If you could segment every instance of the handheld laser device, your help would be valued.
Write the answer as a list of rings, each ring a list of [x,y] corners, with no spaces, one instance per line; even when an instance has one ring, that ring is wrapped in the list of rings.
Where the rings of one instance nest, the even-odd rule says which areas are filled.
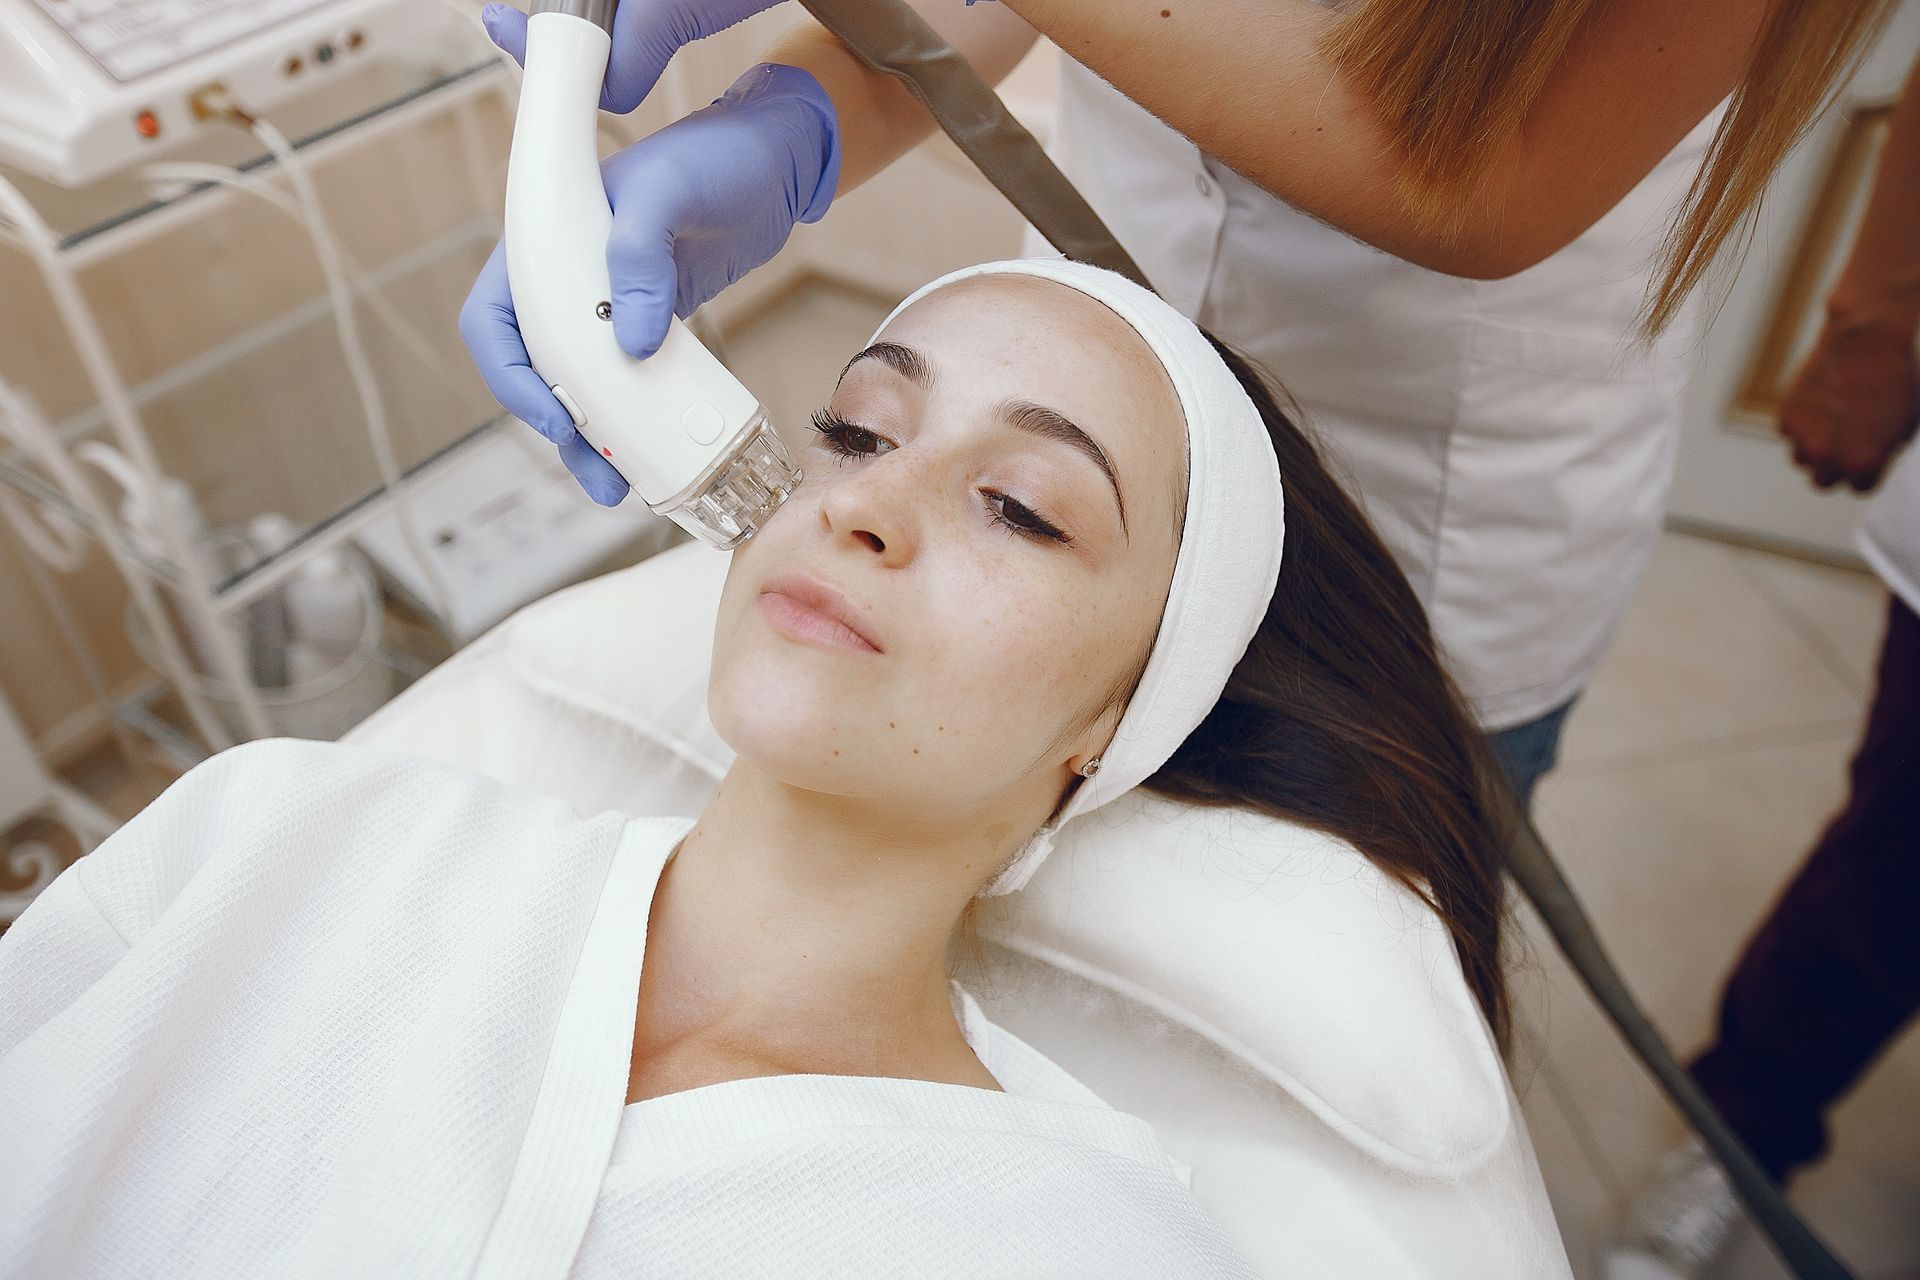
[[[596,148],[596,122],[617,0],[534,0],[528,30],[522,86],[509,163],[505,219],[508,274],[517,320],[532,362],[586,440],[608,460],[647,505],[714,547],[727,550],[750,538],[802,479],[759,403],[676,317],[656,354],[638,361],[621,350],[613,334],[610,285],[605,250],[613,216],[602,184]]]

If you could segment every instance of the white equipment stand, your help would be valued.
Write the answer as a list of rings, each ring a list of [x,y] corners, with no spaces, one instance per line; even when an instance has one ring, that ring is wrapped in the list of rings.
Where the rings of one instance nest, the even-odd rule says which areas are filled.
[[[221,623],[380,515],[394,497],[385,486],[304,532],[291,546],[223,582],[210,581],[173,512],[160,502],[151,513],[161,555],[137,546],[74,464],[89,461],[86,438],[104,427],[149,494],[159,494],[165,476],[141,416],[141,406],[180,383],[242,358],[302,320],[293,312],[228,342],[136,387],[129,385],[80,287],[79,273],[206,212],[248,186],[284,203],[271,181],[280,167],[268,156],[242,163],[225,180],[190,183],[160,199],[136,200],[74,232],[59,232],[25,192],[68,196],[34,181],[83,182],[131,161],[168,159],[154,143],[191,141],[196,133],[229,126],[195,117],[196,98],[213,84],[260,111],[337,72],[429,38],[437,66],[419,70],[410,89],[293,141],[293,149],[313,162],[497,93],[510,116],[515,79],[477,33],[450,8],[407,0],[49,0],[0,0],[0,161],[12,162],[17,179],[0,166],[0,241],[22,249],[35,263],[98,403],[52,429],[67,459],[32,458],[18,449],[0,450],[0,481],[101,542],[124,578],[198,738],[213,752],[234,744],[233,736],[202,692],[160,588],[161,583],[210,651],[211,675],[233,691],[245,738],[272,732],[236,635]],[[145,731],[186,766],[206,752],[168,733],[147,708],[151,693],[115,707],[116,719]],[[460,119],[481,210],[498,198],[484,187],[488,150],[464,112]],[[443,254],[498,236],[498,218],[490,216],[431,246]]]
[[[89,851],[116,828],[118,822],[84,794],[45,770],[6,701],[0,697],[0,842],[14,825],[38,812],[50,811],[78,837],[83,851]],[[8,887],[0,887],[0,928],[8,927],[31,900],[57,875],[64,865],[49,846],[35,840],[15,845],[0,843],[0,871]],[[30,872],[24,883],[14,883]]]

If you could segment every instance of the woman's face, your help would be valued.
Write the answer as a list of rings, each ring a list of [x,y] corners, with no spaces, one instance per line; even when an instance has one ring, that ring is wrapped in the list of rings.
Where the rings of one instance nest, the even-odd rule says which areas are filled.
[[[1146,342],[1101,304],[1069,287],[1031,277],[985,276],[944,288],[915,303],[849,365],[800,460],[806,481],[731,562],[718,620],[708,703],[715,727],[743,758],[787,784],[851,798],[898,801],[904,815],[937,822],[981,818],[1005,825],[1009,849],[1045,820],[1077,763],[1105,749],[1124,707],[1112,704],[1153,643],[1171,579],[1186,481],[1184,426],[1176,395]]]

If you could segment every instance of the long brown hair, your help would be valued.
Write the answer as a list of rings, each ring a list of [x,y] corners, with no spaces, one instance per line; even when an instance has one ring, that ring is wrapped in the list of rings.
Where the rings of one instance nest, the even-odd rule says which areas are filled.
[[[1215,708],[1145,786],[1170,797],[1203,804],[1237,806],[1302,824],[1345,840],[1432,906],[1450,933],[1465,976],[1503,1051],[1508,1041],[1509,1015],[1502,960],[1505,792],[1482,736],[1441,664],[1424,608],[1365,516],[1249,363],[1208,335],[1262,414],[1278,458],[1285,499],[1285,546],[1277,589],[1265,618]]]
[[[1403,157],[1398,189],[1406,207],[1431,229],[1457,229],[1498,150],[1514,137],[1586,15],[1602,0],[1363,0],[1329,30],[1324,48],[1340,72],[1375,104],[1389,137]],[[1812,123],[1828,97],[1893,6],[1892,0],[1772,0],[1754,42],[1749,63],[1662,248],[1660,271],[1642,313],[1643,334],[1653,336],[1669,323],[1723,246],[1750,227],[1765,188],[1784,155]]]

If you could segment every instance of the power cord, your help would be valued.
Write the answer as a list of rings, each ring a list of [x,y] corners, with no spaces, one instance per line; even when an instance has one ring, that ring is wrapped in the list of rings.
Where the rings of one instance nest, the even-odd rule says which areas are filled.
[[[430,555],[411,503],[411,484],[398,465],[385,406],[364,347],[338,239],[332,231],[306,161],[275,126],[243,107],[224,86],[215,84],[197,91],[191,98],[194,111],[203,118],[224,120],[248,130],[268,149],[286,174],[305,213],[304,222],[317,255],[331,300],[337,334],[361,406],[370,445],[386,491],[392,497],[401,538],[422,569],[432,607],[446,625],[451,626],[454,613],[451,591]]]
[[[344,245],[335,246],[356,301],[365,304],[444,390],[461,399],[477,399],[471,371],[458,371],[435,353],[427,339],[404,317],[372,279],[371,273],[348,252]],[[144,166],[139,173],[159,191],[176,190],[183,184],[216,185],[256,199],[296,221],[312,234],[303,205],[237,168],[205,162],[163,161]]]
[[[88,552],[87,530],[67,513],[43,504],[38,520],[21,497],[6,485],[0,485],[0,511],[30,553],[23,558],[34,588],[54,620],[79,668],[96,710],[131,767],[142,758],[133,735],[121,721],[105,673],[93,647],[48,567],[68,576],[83,568]],[[90,501],[93,495],[60,445],[52,429],[29,396],[0,379],[0,439],[11,443],[48,472],[72,500]]]

